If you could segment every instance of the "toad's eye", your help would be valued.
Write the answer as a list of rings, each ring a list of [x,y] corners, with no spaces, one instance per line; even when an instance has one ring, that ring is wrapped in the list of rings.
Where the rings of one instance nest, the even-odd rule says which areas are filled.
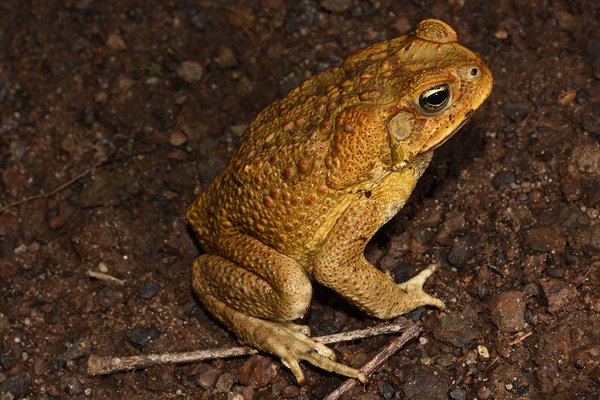
[[[419,105],[425,112],[429,114],[438,112],[442,110],[448,103],[450,99],[451,95],[450,88],[448,84],[440,84],[442,85],[437,85],[427,89],[428,90],[423,91],[419,97]]]

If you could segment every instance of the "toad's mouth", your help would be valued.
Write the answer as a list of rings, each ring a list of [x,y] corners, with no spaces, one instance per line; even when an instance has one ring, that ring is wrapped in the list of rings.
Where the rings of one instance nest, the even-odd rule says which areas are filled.
[[[431,151],[436,149],[442,145],[452,137],[471,119],[475,112],[475,109],[471,109],[466,112],[464,117],[460,123],[451,129],[449,133],[446,131],[439,133],[439,132],[433,136],[425,143],[421,150],[423,152]]]

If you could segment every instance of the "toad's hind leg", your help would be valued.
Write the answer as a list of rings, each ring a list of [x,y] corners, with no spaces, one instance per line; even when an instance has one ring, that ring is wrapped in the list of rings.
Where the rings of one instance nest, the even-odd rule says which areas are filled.
[[[206,309],[233,331],[241,342],[280,357],[285,366],[290,368],[299,383],[303,383],[304,376],[298,362],[304,360],[320,368],[364,381],[366,377],[362,372],[334,361],[335,353],[324,345],[314,341],[307,336],[308,330],[290,322],[304,315],[309,306],[312,292],[312,286],[302,266],[286,256],[249,237],[241,235],[233,239],[220,242],[222,253],[228,255],[227,259],[217,255],[202,255],[195,260],[192,271],[193,287]]]
[[[325,370],[346,376],[358,379],[362,382],[366,382],[366,376],[360,371],[335,361],[335,355],[331,350],[322,344],[314,341],[295,327],[290,327],[288,323],[276,322],[250,316],[235,310],[213,296],[208,295],[203,298],[204,304],[213,314],[217,318],[234,331],[240,342],[272,354],[280,358],[283,364],[290,369],[300,386],[305,383],[304,374],[298,362],[302,360],[306,361]]]

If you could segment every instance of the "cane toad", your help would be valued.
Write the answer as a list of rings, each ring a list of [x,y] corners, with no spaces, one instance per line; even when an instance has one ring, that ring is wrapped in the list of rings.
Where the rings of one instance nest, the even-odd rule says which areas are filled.
[[[205,252],[194,261],[192,272],[193,287],[206,309],[236,334],[238,341],[278,356],[301,384],[305,380],[298,361],[304,360],[323,369],[365,381],[363,372],[337,362],[333,351],[309,338],[309,328],[291,322],[305,315],[310,306],[313,280],[331,289],[368,315],[383,319],[393,318],[425,304],[444,309],[443,301],[424,292],[421,287],[436,268],[432,265],[407,282],[397,284],[363,258],[364,247],[376,231],[401,209],[432,157],[432,152],[458,130],[491,93],[492,74],[480,57],[457,43],[456,33],[446,24],[437,20],[424,20],[417,26],[415,34],[380,42],[351,54],[340,67],[330,68],[313,76],[262,111],[250,124],[243,142],[225,168],[187,210],[187,216]]]

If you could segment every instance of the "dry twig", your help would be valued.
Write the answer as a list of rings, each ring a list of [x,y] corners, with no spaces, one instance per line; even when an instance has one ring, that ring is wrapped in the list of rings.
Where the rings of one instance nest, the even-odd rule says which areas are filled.
[[[104,161],[97,162],[90,167],[70,179],[49,192],[45,192],[30,196],[17,201],[12,202],[0,207],[0,214],[1,214],[13,207],[32,201],[37,199],[49,197],[63,190],[87,175],[100,166],[109,161],[110,160],[102,160]]]
[[[414,324],[409,328],[399,337],[393,341],[378,354],[361,369],[367,376],[371,375],[381,365],[401,348],[410,340],[418,336],[422,330],[422,327],[418,324]],[[341,385],[327,396],[324,400],[337,400],[347,392],[357,385],[358,381],[355,379],[348,379]]]
[[[582,286],[585,282],[589,275],[595,267],[600,266],[600,263],[592,263],[590,266],[580,279],[579,278],[580,282],[578,285],[575,286],[578,288]]]
[[[195,362],[210,359],[216,359],[255,354],[259,352],[253,348],[246,346],[238,346],[239,347],[203,350],[181,353],[174,353],[154,354],[124,357],[104,357],[91,355],[88,360],[88,366],[87,370],[89,375],[107,375],[117,372],[145,368],[156,365],[173,364],[181,364]],[[364,329],[312,338],[316,341],[326,344],[360,339],[387,334],[391,334],[400,332],[406,329],[407,325],[406,321],[399,321],[401,322],[372,327]],[[414,325],[401,336],[404,337],[408,331],[414,330]]]
[[[105,273],[89,270],[88,269],[87,274],[87,275],[91,277],[108,283],[115,284],[121,286],[125,286],[126,282],[125,280],[119,279],[113,276],[109,275]]]
[[[60,192],[81,179],[89,174],[97,168],[101,167],[107,164],[126,160],[135,157],[152,153],[160,149],[159,147],[145,151],[142,151],[137,153],[124,155],[124,156],[111,159],[104,159],[96,162],[86,169],[55,188],[48,192],[44,192],[23,198],[19,200],[0,206],[0,214],[12,208],[29,202],[38,199],[50,197]]]
[[[516,336],[514,340],[509,343],[512,345],[514,345],[520,343],[533,334],[533,332],[526,332],[528,333],[523,332],[519,332]]]

